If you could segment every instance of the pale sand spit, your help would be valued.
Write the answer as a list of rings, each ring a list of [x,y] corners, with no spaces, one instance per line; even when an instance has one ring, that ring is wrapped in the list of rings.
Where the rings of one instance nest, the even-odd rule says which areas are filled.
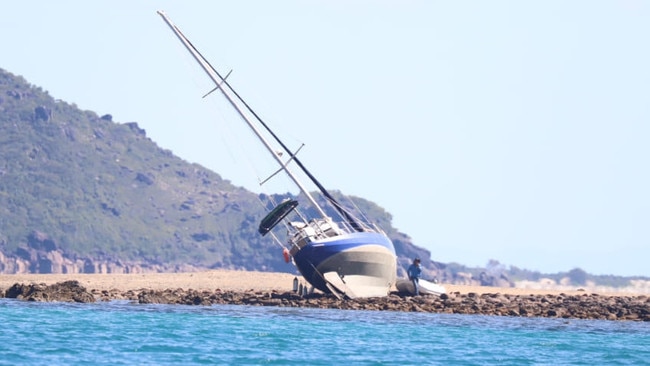
[[[0,275],[0,289],[7,289],[16,283],[27,284],[38,284],[43,283],[47,285],[71,280],[75,280],[88,289],[105,290],[115,289],[121,291],[145,289],[157,290],[172,289],[216,290],[216,289],[236,291],[291,291],[293,287],[293,281],[296,276],[304,284],[302,277],[287,273],[223,270],[212,270],[201,272],[170,273],[118,274],[24,274]],[[555,295],[562,293],[569,294],[585,294],[591,291],[540,289],[507,288],[480,286],[450,285],[442,283],[448,293],[457,292],[461,294],[474,293],[480,294],[491,293],[497,293],[515,295],[540,295],[544,294]],[[613,292],[611,293],[598,293],[602,295],[623,296],[630,294]]]

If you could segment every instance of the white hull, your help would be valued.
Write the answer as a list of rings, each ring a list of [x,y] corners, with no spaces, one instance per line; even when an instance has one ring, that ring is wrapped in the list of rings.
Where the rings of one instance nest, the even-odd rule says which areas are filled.
[[[317,267],[318,272],[322,273],[328,284],[334,287],[333,292],[337,291],[351,298],[382,297],[387,296],[396,280],[396,259],[395,254],[382,245],[362,245],[333,255],[323,262]]]

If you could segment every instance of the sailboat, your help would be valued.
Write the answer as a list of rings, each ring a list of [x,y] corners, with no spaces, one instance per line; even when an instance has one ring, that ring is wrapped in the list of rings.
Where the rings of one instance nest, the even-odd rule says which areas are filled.
[[[290,150],[240,96],[227,81],[229,74],[224,76],[214,69],[193,45],[162,11],[157,12],[189,52],[215,84],[215,88],[207,94],[218,90],[234,108],[242,119],[254,133],[279,165],[277,173],[282,171],[294,182],[311,206],[318,215],[310,218],[303,212],[298,210],[298,200],[288,199],[275,206],[261,221],[257,232],[265,236],[282,223],[287,231],[287,246],[283,245],[285,255],[291,259],[305,280],[315,288],[325,293],[330,293],[340,298],[358,298],[387,296],[396,281],[396,256],[394,247],[392,242],[381,228],[365,219],[361,219],[332,196],[300,161],[294,152]],[[294,163],[318,189],[327,202],[340,217],[342,221],[336,221],[326,213],[326,207],[320,205],[292,170]],[[281,159],[285,152],[289,157],[286,162]]]

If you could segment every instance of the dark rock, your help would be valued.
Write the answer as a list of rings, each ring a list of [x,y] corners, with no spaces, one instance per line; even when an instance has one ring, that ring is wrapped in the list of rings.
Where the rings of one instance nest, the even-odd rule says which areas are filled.
[[[452,293],[439,296],[400,296],[397,292],[381,298],[339,300],[331,295],[317,293],[301,296],[293,292],[238,291],[202,291],[178,289],[154,290],[146,289],[122,292],[115,290],[107,290],[87,292],[77,281],[69,281],[49,286],[16,284],[6,291],[5,297],[16,298],[31,301],[64,301],[93,302],[95,298],[105,301],[116,299],[125,299],[144,304],[177,304],[206,306],[216,304],[291,307],[303,307],[336,309],[444,313],[510,316],[620,320],[635,321],[650,321],[650,301],[647,296],[629,297],[591,295],[573,296],[526,295],[522,296],[497,294],[468,294]]]
[[[129,122],[124,124],[128,127],[129,127],[130,130],[135,132],[137,134],[142,136],[146,136],[146,132],[144,129],[140,128],[137,122]]]
[[[33,231],[28,235],[27,239],[29,247],[37,250],[52,251],[56,250],[57,246],[55,242],[51,239],[49,239],[48,235],[44,233],[37,231]]]
[[[154,183],[154,179],[153,175],[149,174],[141,173],[137,173],[136,178],[137,181],[143,183],[147,185],[150,185]]]
[[[192,234],[191,236],[193,240],[198,242],[214,240],[214,236],[208,233],[194,233],[196,234]]]
[[[120,216],[120,211],[117,209],[108,205],[108,204],[103,202],[102,204],[101,202],[101,208],[106,211],[118,217]]]
[[[37,255],[36,251],[30,248],[18,247],[15,252],[15,255],[19,258],[29,261],[33,261],[37,259]]]
[[[35,119],[38,120],[40,119],[44,121],[49,121],[52,115],[52,111],[47,108],[43,106],[39,106],[34,109],[35,114]]]
[[[26,285],[16,283],[4,293],[7,298],[14,298],[29,301],[56,302],[71,302],[88,303],[95,302],[95,297],[76,281],[66,281],[48,286],[44,284],[34,284]]]
[[[5,93],[9,96],[14,98],[18,100],[22,99],[23,94],[14,90],[9,90]]]

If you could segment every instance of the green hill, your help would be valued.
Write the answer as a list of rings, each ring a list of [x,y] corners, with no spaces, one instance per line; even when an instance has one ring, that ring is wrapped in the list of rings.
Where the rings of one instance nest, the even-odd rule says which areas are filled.
[[[66,271],[90,271],[181,270],[189,268],[231,268],[255,270],[294,271],[293,267],[284,263],[280,247],[269,238],[260,236],[255,229],[265,212],[256,194],[235,186],[217,174],[197,164],[190,164],[155,144],[135,122],[115,123],[110,115],[101,116],[55,99],[40,88],[31,85],[22,78],[0,70],[0,252],[19,261],[13,267],[27,266],[31,272]],[[383,227],[395,241],[398,252],[406,264],[414,254],[429,258],[428,251],[413,246],[408,237],[391,228],[391,215],[369,201],[352,197],[356,205]],[[52,264],[52,251],[58,252],[64,264]],[[12,272],[11,265],[5,264],[0,272]]]

